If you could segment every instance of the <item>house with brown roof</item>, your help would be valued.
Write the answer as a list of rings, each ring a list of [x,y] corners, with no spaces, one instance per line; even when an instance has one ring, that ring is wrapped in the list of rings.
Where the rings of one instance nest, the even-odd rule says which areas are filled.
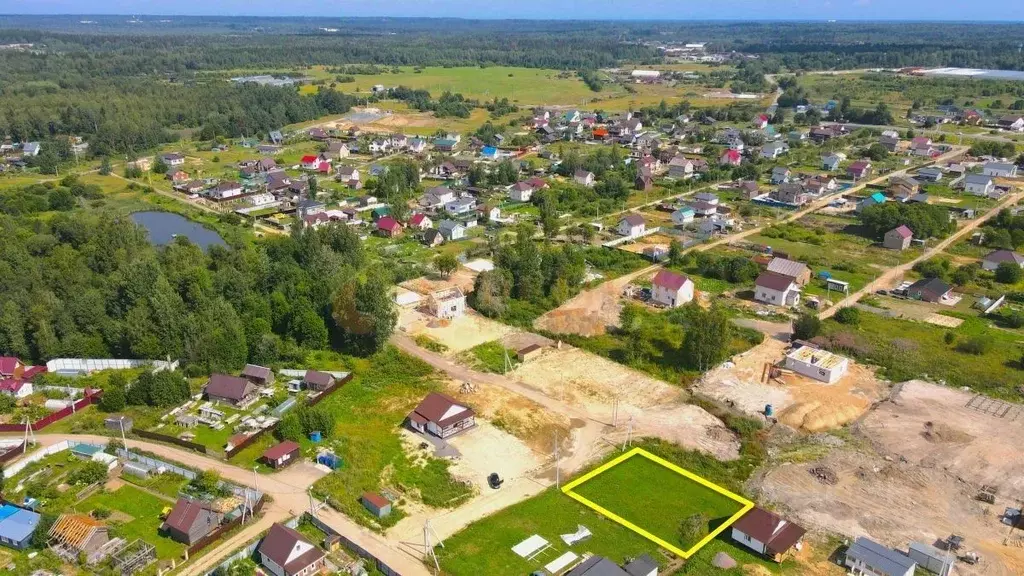
[[[652,281],[652,300],[669,307],[677,307],[692,301],[694,296],[694,283],[686,276],[662,268],[655,276]]]
[[[632,238],[638,237],[644,233],[646,225],[642,215],[635,213],[628,213],[619,222],[617,226],[617,230],[620,235]]]
[[[261,565],[268,570],[275,576],[309,576],[321,572],[325,567],[325,554],[314,544],[310,542],[299,532],[282,524],[274,523],[257,548]]]
[[[426,396],[408,417],[409,424],[415,430],[444,438],[451,436],[475,426],[475,412],[467,406],[458,403],[450,397],[441,393],[432,392]]]
[[[853,162],[847,169],[847,175],[856,180],[863,179],[871,174],[872,166],[871,162],[864,160]]]
[[[218,527],[223,519],[223,515],[212,508],[208,502],[193,499],[186,497],[180,497],[160,528],[173,540],[191,546],[205,537]]]
[[[767,267],[768,271],[788,276],[793,279],[798,286],[806,285],[811,279],[811,271],[807,265],[801,262],[779,257],[775,257],[769,263]]]
[[[988,253],[982,260],[982,269],[989,271],[995,271],[999,265],[1005,262],[1014,264],[1020,267],[1024,267],[1024,256],[1010,250],[1001,249]]]
[[[273,371],[269,368],[251,364],[247,364],[241,373],[241,377],[259,386],[266,386],[272,384],[274,380],[274,376]]]
[[[392,503],[380,494],[373,492],[364,492],[360,499],[363,506],[377,518],[382,518],[390,514],[392,507]]]
[[[759,275],[755,282],[754,299],[760,302],[781,306],[796,306],[799,302],[799,288],[794,279],[786,275],[766,270]]]
[[[291,440],[285,440],[273,446],[265,451],[261,456],[261,460],[270,467],[276,469],[282,468],[291,464],[298,460],[301,452],[299,444]]]
[[[221,402],[235,406],[244,405],[254,397],[258,388],[245,378],[235,377],[222,374],[213,374],[204,387],[204,393],[211,402]]]
[[[312,370],[307,370],[303,378],[303,384],[308,390],[319,391],[323,391],[329,388],[333,385],[335,381],[333,376],[329,373]]]
[[[731,535],[733,540],[744,546],[777,562],[781,562],[786,555],[795,547],[799,548],[800,542],[807,530],[772,513],[755,506],[732,525]]]

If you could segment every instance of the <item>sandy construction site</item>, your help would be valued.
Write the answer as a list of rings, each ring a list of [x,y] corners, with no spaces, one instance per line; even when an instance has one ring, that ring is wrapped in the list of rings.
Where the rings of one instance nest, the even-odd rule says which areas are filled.
[[[652,266],[603,283],[592,289],[584,291],[567,301],[557,308],[542,315],[533,323],[536,328],[556,333],[575,334],[586,336],[594,336],[604,334],[609,326],[617,326],[623,305],[623,291],[628,284],[638,277],[650,274],[658,267]]]
[[[779,421],[791,427],[809,432],[817,432],[839,427],[854,421],[866,412],[872,404],[887,396],[887,385],[876,378],[871,368],[851,362],[847,373],[835,384],[828,384],[793,373],[783,375],[776,379],[764,379],[766,364],[774,364],[783,358],[788,344],[776,338],[766,338],[763,343],[733,358],[731,362],[718,367],[704,375],[694,389],[700,393],[728,404],[748,414],[756,416],[763,414],[767,404],[772,406]]]

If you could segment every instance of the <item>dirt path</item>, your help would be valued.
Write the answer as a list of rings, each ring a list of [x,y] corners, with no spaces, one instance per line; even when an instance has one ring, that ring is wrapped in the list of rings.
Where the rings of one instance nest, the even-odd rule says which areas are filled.
[[[1024,197],[1024,191],[1009,195],[996,206],[981,217],[968,222],[951,235],[934,246],[915,259],[895,267],[891,268],[867,284],[860,290],[848,296],[829,308],[820,312],[819,317],[823,319],[829,318],[842,307],[852,305],[859,299],[877,289],[888,286],[891,282],[911,269],[918,263],[928,259],[940,253],[955,242],[967,235],[998,214],[1000,210],[1014,204]]]

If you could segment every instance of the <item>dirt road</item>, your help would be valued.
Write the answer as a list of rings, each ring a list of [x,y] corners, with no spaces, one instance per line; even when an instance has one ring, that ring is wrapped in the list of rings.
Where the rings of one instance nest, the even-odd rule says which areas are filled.
[[[867,284],[860,290],[846,297],[831,307],[820,312],[819,317],[823,319],[829,318],[842,307],[852,305],[859,299],[877,289],[888,286],[891,282],[912,268],[916,264],[932,257],[940,253],[955,242],[969,234],[990,219],[997,215],[1000,210],[1016,203],[1024,196],[1024,191],[1006,196],[998,205],[981,217],[968,222],[951,235],[923,253],[918,257],[908,262],[892,268]]]
[[[128,449],[140,449],[200,469],[217,469],[224,479],[241,485],[256,487],[273,500],[264,508],[262,518],[240,530],[178,573],[184,576],[197,576],[208,572],[239,547],[255,538],[272,524],[302,513],[309,505],[307,490],[325,473],[310,464],[297,464],[275,474],[255,476],[254,472],[192,452],[161,444],[128,440]],[[428,576],[429,573],[419,560],[399,551],[383,537],[370,531],[337,512],[324,508],[317,513],[330,526],[404,575],[417,576]],[[44,447],[66,440],[105,444],[110,438],[96,435],[64,435],[42,434],[35,437]]]

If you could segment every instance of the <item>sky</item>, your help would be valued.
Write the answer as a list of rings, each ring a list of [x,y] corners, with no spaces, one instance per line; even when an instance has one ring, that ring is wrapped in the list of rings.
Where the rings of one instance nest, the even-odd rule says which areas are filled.
[[[562,19],[656,19],[679,20],[704,19],[753,20],[985,20],[1024,21],[1024,1],[1020,0],[305,0],[298,2],[269,0],[1,0],[0,14],[94,14],[175,15],[363,17],[367,16]]]

